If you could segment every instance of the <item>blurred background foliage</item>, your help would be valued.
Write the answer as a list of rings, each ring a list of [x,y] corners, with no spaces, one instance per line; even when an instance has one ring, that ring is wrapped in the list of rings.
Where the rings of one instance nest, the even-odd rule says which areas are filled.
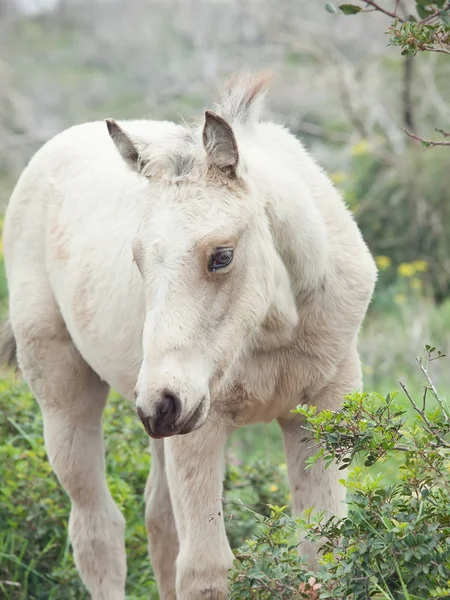
[[[400,378],[414,394],[422,389],[414,370],[415,357],[427,342],[448,354],[450,349],[450,148],[427,148],[404,134],[403,129],[426,139],[435,137],[435,128],[450,129],[450,58],[443,53],[417,53],[388,45],[390,20],[380,13],[347,15],[325,10],[327,2],[304,0],[0,0],[0,213],[4,208],[18,176],[35,150],[61,129],[83,121],[108,118],[190,119],[200,116],[224,78],[241,67],[272,69],[276,78],[268,100],[267,116],[288,125],[328,172],[350,206],[377,261],[380,274],[375,296],[359,338],[366,388],[384,393],[397,389]],[[0,596],[13,600],[86,598],[74,568],[67,538],[68,501],[45,460],[41,422],[35,402],[22,383],[6,378],[0,384],[0,475],[7,484],[0,488]],[[142,495],[151,460],[143,433],[131,408],[113,394],[105,416],[109,485],[126,518],[130,600],[158,598],[147,559]],[[234,548],[256,531],[253,515],[239,506],[241,502],[266,515],[268,503],[283,504],[289,501],[280,433],[274,424],[243,428],[229,442],[226,487],[227,528]],[[445,359],[435,364],[434,379],[444,394],[450,393],[450,365]],[[2,259],[0,263],[0,303],[3,316],[7,309],[7,290]],[[386,1],[384,5],[414,11],[414,0]],[[387,481],[396,480],[396,462],[383,465]]]

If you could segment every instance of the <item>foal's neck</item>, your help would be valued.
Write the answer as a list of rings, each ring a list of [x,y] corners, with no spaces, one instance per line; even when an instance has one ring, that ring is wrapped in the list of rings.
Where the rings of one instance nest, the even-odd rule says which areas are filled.
[[[317,289],[323,282],[330,257],[329,244],[325,222],[307,187],[299,188],[280,185],[277,192],[267,194],[265,208],[274,242],[277,250],[285,265],[291,280],[291,287],[296,298],[301,298]]]

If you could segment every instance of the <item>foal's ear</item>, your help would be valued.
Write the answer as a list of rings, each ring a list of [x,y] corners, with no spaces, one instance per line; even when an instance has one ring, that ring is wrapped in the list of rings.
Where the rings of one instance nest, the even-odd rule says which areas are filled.
[[[106,119],[108,131],[113,141],[124,160],[135,170],[139,172],[139,152],[134,142],[124,130],[112,119]]]
[[[232,128],[223,118],[211,111],[205,111],[205,121],[203,131],[203,142],[207,155],[209,165],[215,167],[230,178],[235,178],[239,159],[239,155],[236,140]]]

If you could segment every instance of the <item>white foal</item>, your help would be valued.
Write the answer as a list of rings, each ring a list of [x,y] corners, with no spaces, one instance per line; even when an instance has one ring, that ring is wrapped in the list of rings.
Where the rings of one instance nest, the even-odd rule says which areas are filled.
[[[337,410],[344,394],[361,386],[360,364],[356,347],[358,331],[372,294],[376,276],[375,265],[357,227],[338,192],[295,137],[279,125],[258,120],[266,80],[258,76],[234,78],[225,89],[221,102],[196,126],[148,121],[89,123],[66,130],[43,146],[23,172],[8,206],[4,228],[4,249],[10,297],[9,350],[16,341],[18,364],[43,410],[46,449],[52,466],[71,499],[70,533],[78,570],[94,600],[124,600],[126,569],[123,519],[106,486],[101,418],[110,385],[136,405],[138,414],[152,442],[153,464],[146,492],[146,520],[151,558],[162,600],[225,599],[227,592],[227,574],[233,558],[226,536],[221,506],[225,443],[230,431],[243,424],[277,419],[283,432],[295,511],[309,507],[343,513],[344,490],[334,469],[303,469],[308,450],[302,445],[299,421],[290,412],[299,402]]]

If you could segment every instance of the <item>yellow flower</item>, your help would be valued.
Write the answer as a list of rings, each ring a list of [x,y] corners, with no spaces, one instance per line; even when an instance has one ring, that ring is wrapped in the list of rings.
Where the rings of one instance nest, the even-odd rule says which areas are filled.
[[[394,296],[394,300],[397,304],[401,304],[405,303],[406,299],[406,298],[405,294],[403,294],[399,293]]]
[[[423,284],[421,280],[417,278],[413,278],[411,281],[411,287],[416,290],[421,290],[423,286]]]
[[[361,156],[366,155],[369,153],[370,149],[370,144],[367,140],[363,139],[352,146],[351,152],[352,156]]]
[[[401,263],[398,267],[398,273],[400,276],[408,278],[408,277],[412,277],[415,273],[415,269],[413,264],[409,263]]]
[[[413,261],[412,265],[417,272],[424,272],[428,270],[428,263],[424,260],[415,260],[417,261]]]
[[[279,488],[278,487],[278,486],[274,484],[270,486],[270,491],[275,493],[276,492],[277,492]]]
[[[337,171],[339,172],[335,172],[330,175],[331,180],[336,184],[342,183],[343,182],[347,179],[347,175],[346,173],[342,171]]]
[[[378,267],[380,270],[384,270],[388,269],[391,265],[391,259],[387,256],[380,255],[382,256],[376,256],[376,263]]]

